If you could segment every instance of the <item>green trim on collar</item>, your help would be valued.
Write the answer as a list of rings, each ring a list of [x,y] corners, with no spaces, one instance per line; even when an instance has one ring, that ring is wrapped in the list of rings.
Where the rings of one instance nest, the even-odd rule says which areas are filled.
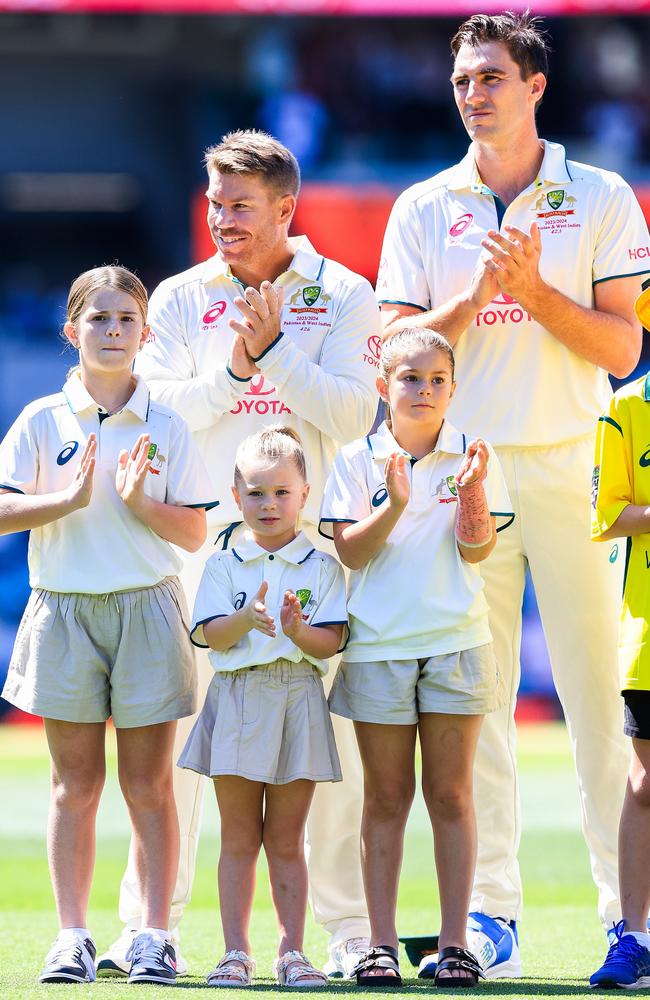
[[[609,424],[615,428],[623,435],[622,427],[612,418],[606,415],[599,417],[599,422],[604,422]]]
[[[643,395],[644,401],[649,402],[650,400],[650,370],[646,376],[644,382]]]

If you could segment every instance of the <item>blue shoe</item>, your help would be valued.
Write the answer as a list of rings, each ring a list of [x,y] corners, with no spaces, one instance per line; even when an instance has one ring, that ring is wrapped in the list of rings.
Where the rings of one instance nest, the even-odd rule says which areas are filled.
[[[606,989],[611,988],[650,988],[650,951],[641,944],[630,934],[625,934],[625,921],[622,920],[607,933],[610,945],[604,964],[590,977],[590,987]]]
[[[467,938],[468,950],[477,956],[484,978],[520,978],[522,974],[521,960],[519,951],[516,921],[509,921],[499,917],[495,918],[474,910],[468,915],[467,928]],[[434,978],[437,964],[437,955],[423,958],[418,971],[418,978]]]

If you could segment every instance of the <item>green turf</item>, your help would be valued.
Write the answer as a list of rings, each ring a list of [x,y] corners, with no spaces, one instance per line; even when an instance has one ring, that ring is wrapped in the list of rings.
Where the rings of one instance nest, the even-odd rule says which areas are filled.
[[[585,995],[587,976],[603,959],[605,940],[596,915],[596,894],[590,879],[586,849],[580,836],[576,786],[564,726],[557,724],[521,727],[520,758],[524,827],[520,857],[526,893],[526,913],[520,930],[525,979],[511,982],[495,981],[481,985],[476,993],[516,997]],[[57,932],[44,848],[48,790],[48,763],[42,731],[36,727],[0,727],[0,999],[72,995],[107,1000],[122,999],[134,989],[122,981],[105,980],[86,986],[39,986],[35,980],[44,954]],[[207,989],[203,977],[222,952],[215,882],[217,850],[216,810],[208,795],[193,900],[183,922],[183,951],[195,975],[178,980],[185,997]],[[117,892],[127,852],[128,824],[116,785],[114,751],[111,744],[109,778],[98,821],[98,855],[89,922],[101,951],[118,934]],[[431,837],[423,804],[417,800],[409,824],[399,902],[399,925],[401,934],[431,933],[438,929],[439,915],[433,870]],[[270,976],[275,946],[275,925],[262,861],[251,934],[259,967],[255,991],[285,995],[299,991],[277,990]],[[367,996],[386,992],[403,996],[435,992],[430,982],[406,979],[400,990],[362,991],[350,983],[335,983],[326,990],[331,995]],[[316,964],[324,962],[326,939],[309,918],[304,948]],[[148,1000],[169,995],[169,987],[142,987]],[[403,955],[401,968],[407,977],[416,973]],[[209,995],[233,995],[232,991],[211,990]]]

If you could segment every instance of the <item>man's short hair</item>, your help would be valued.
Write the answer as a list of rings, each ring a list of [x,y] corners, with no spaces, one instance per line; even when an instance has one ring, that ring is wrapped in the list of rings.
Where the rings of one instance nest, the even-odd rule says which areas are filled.
[[[300,169],[296,159],[289,149],[269,134],[262,130],[235,130],[224,136],[218,144],[211,146],[205,151],[204,162],[208,172],[215,170],[222,174],[249,175],[259,176],[280,195],[291,194],[297,197],[300,187]]]
[[[464,22],[451,40],[451,49],[454,59],[463,43],[475,48],[483,42],[492,41],[504,43],[512,59],[519,67],[522,80],[527,80],[532,74],[540,72],[548,77],[548,57],[550,49],[547,35],[542,26],[542,20],[527,10],[521,14],[509,11],[496,15],[476,14]]]

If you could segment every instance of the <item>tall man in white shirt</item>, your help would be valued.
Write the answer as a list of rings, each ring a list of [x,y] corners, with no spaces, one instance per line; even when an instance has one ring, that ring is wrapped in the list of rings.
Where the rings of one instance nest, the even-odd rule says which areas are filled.
[[[589,501],[595,424],[611,393],[606,373],[622,377],[633,371],[639,357],[641,329],[632,308],[644,273],[650,268],[650,241],[642,213],[630,188],[618,175],[567,160],[562,146],[538,138],[535,115],[547,83],[547,44],[538,22],[527,14],[473,15],[452,39],[454,99],[472,143],[463,161],[403,193],[394,207],[385,236],[378,286],[386,337],[408,324],[442,331],[456,349],[458,387],[449,418],[491,441],[499,454],[516,514],[514,525],[482,568],[498,662],[510,692],[510,706],[485,719],[476,760],[475,784],[479,839],[477,871],[468,925],[468,941],[490,977],[521,976],[516,923],[521,917],[522,893],[517,858],[520,822],[515,752],[514,708],[520,673],[521,608],[526,564],[532,573],[557,689],[565,712],[577,770],[584,830],[604,926],[620,918],[617,877],[617,825],[626,779],[627,751],[623,740],[616,663],[616,646],[622,559],[589,542]]]
[[[149,318],[152,333],[138,363],[154,396],[185,416],[213,478],[220,504],[208,514],[208,541],[201,551],[187,561],[181,577],[191,607],[207,557],[236,535],[241,517],[231,493],[235,451],[243,438],[266,424],[281,421],[299,431],[307,459],[310,496],[304,512],[304,532],[322,547],[317,531],[321,491],[339,445],[369,431],[376,410],[375,369],[371,349],[382,332],[379,311],[369,282],[316,252],[305,237],[288,237],[300,184],[299,166],[290,151],[265,133],[243,131],[232,133],[206,152],[208,225],[217,250],[216,256],[162,282],[151,296]],[[335,731],[344,777],[342,784],[319,786],[308,823],[310,893],[314,916],[330,936],[330,974],[348,975],[367,947],[368,923],[359,862],[359,832],[362,790],[361,768],[351,725],[335,722]],[[181,828],[181,859],[171,918],[174,929],[191,894],[204,780],[192,771],[177,771],[175,790]],[[140,912],[131,863],[121,887],[120,912],[126,931],[98,964],[99,973],[118,974]],[[204,693],[213,674],[205,652],[197,651],[200,692]],[[284,305],[271,316],[265,302],[283,298]],[[193,719],[179,730],[177,745],[182,748]],[[258,293],[264,282],[271,282],[280,295]],[[250,303],[263,313],[261,324]]]

